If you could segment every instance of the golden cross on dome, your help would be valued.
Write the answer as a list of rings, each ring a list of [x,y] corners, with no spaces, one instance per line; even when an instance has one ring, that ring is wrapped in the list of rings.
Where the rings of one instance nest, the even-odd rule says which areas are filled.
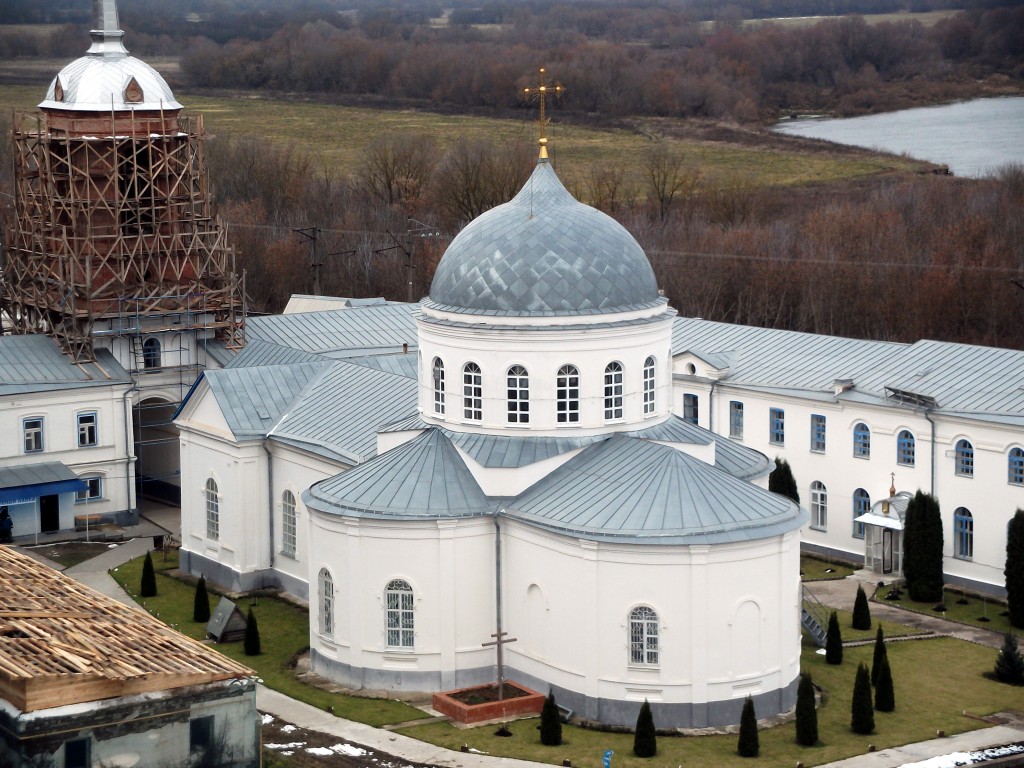
[[[529,99],[535,99],[539,100],[540,114],[539,122],[540,128],[539,144],[540,148],[539,155],[540,159],[548,159],[547,148],[546,126],[549,121],[545,115],[547,96],[557,97],[565,91],[564,87],[559,83],[549,84],[546,80],[546,71],[542,66],[539,70],[539,81],[537,86],[524,88],[524,95]]]

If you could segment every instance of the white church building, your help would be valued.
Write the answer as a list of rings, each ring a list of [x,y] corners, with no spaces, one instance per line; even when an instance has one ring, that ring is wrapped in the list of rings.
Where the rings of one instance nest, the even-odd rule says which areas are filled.
[[[800,668],[799,548],[862,562],[886,580],[900,577],[903,513],[918,488],[938,496],[944,521],[946,581],[1002,595],[1007,523],[1024,499],[1024,352],[929,341],[907,344],[856,340],[679,318],[659,292],[646,254],[621,225],[571,197],[543,157],[517,198],[476,218],[453,240],[438,267],[428,296],[417,304],[376,302],[248,320],[247,345],[224,369],[204,372],[174,420],[181,432],[183,568],[235,589],[277,586],[311,603],[310,653],[316,671],[349,687],[442,691],[495,679],[495,649],[481,645],[501,631],[516,639],[504,646],[506,676],[542,691],[555,690],[559,702],[594,721],[632,725],[641,701],[650,700],[659,727],[735,724],[744,698],[752,694],[761,717],[791,709]],[[776,456],[792,464],[803,506],[765,491]]]
[[[619,223],[571,198],[544,157],[518,196],[476,219],[451,243],[437,269],[429,296],[414,308],[399,305],[290,316],[250,323],[250,345],[227,370],[206,372],[179,411],[183,481],[183,567],[234,587],[279,584],[311,601],[311,657],[314,670],[347,686],[409,691],[443,690],[495,680],[495,650],[481,645],[503,630],[517,639],[505,647],[505,676],[558,696],[559,702],[593,721],[632,725],[645,698],[663,727],[737,723],[744,698],[754,696],[761,717],[785,711],[794,703],[800,656],[800,535],[807,513],[765,488],[774,463],[761,452],[721,437],[672,413],[674,311],[660,294],[644,251]],[[396,335],[383,328],[351,346],[323,331],[328,322],[372,323],[372,313],[397,320]],[[400,328],[412,318],[414,335],[403,339]],[[392,344],[396,354],[366,354]]]

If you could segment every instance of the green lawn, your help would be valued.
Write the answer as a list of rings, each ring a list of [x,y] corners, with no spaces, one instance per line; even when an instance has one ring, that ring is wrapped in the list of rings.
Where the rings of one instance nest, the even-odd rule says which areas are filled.
[[[629,768],[644,766],[713,765],[717,768],[748,768],[752,765],[817,765],[866,752],[869,743],[880,749],[933,738],[938,728],[952,734],[977,729],[984,724],[961,715],[965,709],[976,716],[1021,706],[1021,689],[986,680],[981,674],[993,667],[996,651],[968,643],[946,638],[889,644],[888,653],[895,683],[897,710],[892,713],[876,713],[876,733],[860,737],[849,730],[852,687],[858,661],[870,664],[873,646],[846,649],[842,666],[830,666],[811,649],[806,649],[801,664],[826,691],[819,713],[819,731],[823,743],[811,749],[796,745],[792,722],[760,732],[760,763],[736,755],[736,735],[689,737],[658,737],[659,752],[655,762],[632,757],[632,736],[564,727],[565,745],[549,747],[540,746],[536,719],[511,723],[512,738],[494,737],[495,726],[462,730],[440,723],[401,729],[404,734],[456,750],[464,743],[482,752],[556,764],[568,757],[577,768],[597,768],[606,749],[615,750],[614,765]]]
[[[1000,633],[1006,633],[1012,629],[1006,614],[1007,608],[1005,603],[989,598],[984,598],[964,594],[961,590],[946,588],[945,598],[942,604],[947,609],[943,612],[935,611],[936,603],[930,602],[924,603],[911,601],[904,589],[901,600],[890,600],[885,597],[892,587],[886,586],[876,590],[874,600],[915,612],[944,618],[953,621]]]
[[[364,698],[331,693],[303,684],[295,679],[292,668],[294,657],[308,647],[308,611],[291,603],[271,597],[260,597],[253,609],[259,625],[262,653],[255,657],[245,656],[241,641],[216,645],[217,650],[255,670],[268,687],[322,709],[332,706],[337,716],[375,726],[406,721],[423,717],[421,711],[399,701]],[[138,596],[143,559],[139,558],[110,572],[112,576],[151,613],[176,629],[194,638],[205,638],[205,625],[192,622],[194,587],[169,576],[163,572],[177,567],[177,553],[169,554],[166,561],[161,553],[154,552],[153,559],[157,572],[158,596],[142,600]],[[211,591],[211,608],[215,608],[220,598]],[[243,611],[248,611],[250,602],[247,598],[239,604]]]
[[[801,580],[806,581],[843,579],[851,575],[855,569],[844,563],[839,562],[804,554],[800,560]]]
[[[557,118],[550,127],[552,158],[570,189],[586,180],[589,169],[622,167],[634,183],[639,183],[645,154],[652,146],[654,137],[662,137],[687,164],[699,169],[705,182],[712,185],[751,187],[798,185],[861,178],[897,170],[908,171],[924,165],[908,158],[850,152],[838,148],[833,153],[809,153],[763,145],[759,140],[744,146],[728,142],[677,137],[686,121],[655,118],[633,120],[630,128],[600,129],[572,123],[571,117]],[[283,100],[259,91],[214,97],[177,90],[176,97],[191,112],[202,112],[209,135],[257,135],[276,142],[289,142],[310,149],[327,167],[349,171],[355,167],[365,146],[374,136],[406,132],[425,133],[444,147],[459,138],[521,141],[532,147],[536,143],[534,113],[524,110],[520,119],[503,119],[457,114],[446,115],[410,109],[378,109],[342,106],[307,100]],[[40,86],[0,85],[0,102],[18,110],[32,110],[45,94]]]

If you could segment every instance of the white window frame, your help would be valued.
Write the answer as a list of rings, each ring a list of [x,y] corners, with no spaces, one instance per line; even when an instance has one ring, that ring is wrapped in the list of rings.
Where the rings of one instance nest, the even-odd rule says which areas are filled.
[[[509,367],[506,372],[507,396],[507,420],[509,424],[529,424],[530,418],[529,373],[525,367],[517,364]]]
[[[207,538],[214,541],[219,541],[220,523],[220,496],[218,484],[213,477],[208,477],[205,483],[204,493],[206,516],[206,530]]]
[[[98,413],[94,411],[81,412],[76,414],[76,420],[78,432],[77,444],[79,448],[90,447],[96,447],[98,444]]]
[[[769,411],[769,443],[773,445],[785,446],[785,409],[772,407]]]
[[[482,369],[476,362],[468,362],[463,367],[463,416],[466,421],[478,422],[482,421]]]
[[[969,560],[973,559],[974,523],[973,514],[966,507],[958,507],[954,512],[954,557],[958,559]]]
[[[653,415],[656,410],[656,359],[652,356],[648,356],[644,362],[643,375],[643,415],[648,416]]]
[[[434,357],[432,364],[433,404],[434,415],[444,416],[446,408],[445,377],[444,362],[438,357]]]
[[[334,629],[334,590],[333,577],[329,569],[325,567],[320,569],[318,576],[318,633],[322,636],[333,639]]]
[[[871,501],[870,496],[866,490],[862,488],[856,488],[852,496],[853,508],[853,520],[870,511],[871,507]],[[852,537],[859,539],[865,539],[865,523],[861,523],[853,522]]]
[[[624,370],[622,364],[616,360],[605,366],[604,377],[604,421],[613,422],[622,420],[624,416],[623,393]]]
[[[295,559],[297,543],[297,503],[295,495],[289,490],[285,490],[282,494],[282,555]]]
[[[827,507],[828,503],[826,486],[819,481],[813,481],[810,486],[810,509],[811,515],[810,528],[823,531],[827,530]]]
[[[559,368],[556,379],[556,421],[559,426],[578,424],[580,417],[580,376],[579,369],[574,364],[564,364]]]
[[[810,452],[821,453],[826,453],[826,431],[827,425],[825,416],[820,414],[811,414],[811,421],[810,426],[811,430],[810,443]]]
[[[908,430],[904,429],[897,434],[897,464],[901,466],[914,467],[916,464],[916,438],[913,433]]]
[[[144,340],[142,348],[143,352],[143,365],[144,369],[158,369],[162,367],[162,345],[159,339],[155,337],[150,337]]]
[[[657,667],[660,662],[660,622],[656,611],[644,604],[633,608],[630,613],[628,622],[629,630],[629,666]]]
[[[413,650],[415,641],[415,599],[414,592],[410,584],[402,579],[394,579],[389,581],[385,589],[385,630],[386,646],[391,649]]]

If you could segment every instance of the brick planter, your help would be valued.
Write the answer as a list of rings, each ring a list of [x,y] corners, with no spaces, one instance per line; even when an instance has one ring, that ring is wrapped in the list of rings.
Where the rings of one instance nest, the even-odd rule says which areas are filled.
[[[494,688],[495,684],[476,686],[445,692],[434,693],[432,697],[432,708],[455,721],[466,724],[539,714],[546,696],[523,686],[506,680],[505,687],[522,693],[513,698],[506,698],[500,701],[489,701],[478,704],[466,704],[453,697]]]

